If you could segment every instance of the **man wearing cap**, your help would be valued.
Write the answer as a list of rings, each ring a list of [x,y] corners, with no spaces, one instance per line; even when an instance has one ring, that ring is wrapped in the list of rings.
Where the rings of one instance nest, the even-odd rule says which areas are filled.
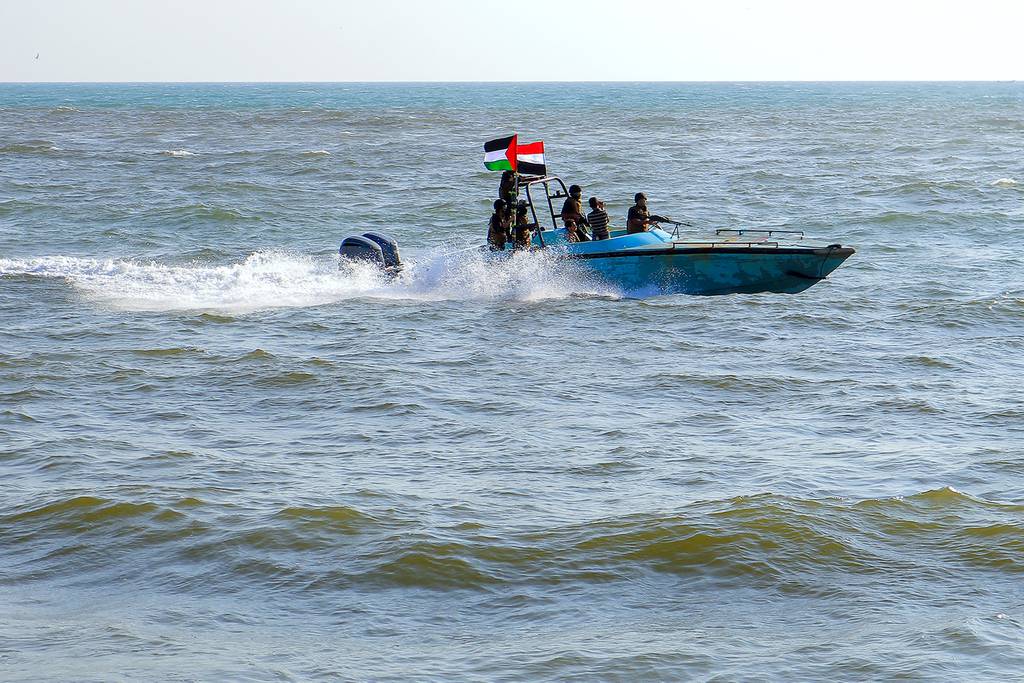
[[[628,234],[632,234],[646,231],[650,222],[650,214],[647,205],[647,196],[642,192],[635,195],[635,205],[630,208],[628,212],[627,223],[627,230]]]
[[[569,189],[569,195],[566,199],[562,208],[561,217],[566,224],[571,218],[577,226],[584,225],[588,225],[587,220],[583,214],[582,209],[582,188],[578,185],[572,185]]]

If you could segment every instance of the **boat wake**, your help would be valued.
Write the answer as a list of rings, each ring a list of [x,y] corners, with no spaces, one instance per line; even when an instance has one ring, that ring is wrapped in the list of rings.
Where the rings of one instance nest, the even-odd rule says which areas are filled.
[[[64,279],[89,301],[123,310],[146,311],[190,310],[243,313],[276,308],[320,306],[358,298],[426,301],[493,300],[537,301],[582,296],[616,297],[620,294],[567,263],[539,253],[517,253],[495,263],[478,250],[433,249],[406,260],[406,270],[398,277],[390,280],[372,265],[346,261],[334,256],[312,256],[279,251],[255,252],[239,263],[224,265],[173,265],[125,259],[97,259],[68,256],[49,256],[20,259],[0,258],[0,276],[24,276]]]

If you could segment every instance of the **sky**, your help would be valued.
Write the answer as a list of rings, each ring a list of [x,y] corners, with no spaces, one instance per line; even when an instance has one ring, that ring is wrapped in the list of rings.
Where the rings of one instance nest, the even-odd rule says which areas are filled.
[[[0,0],[0,82],[49,81],[586,81],[881,80],[1024,80],[1024,0],[857,0],[722,0],[712,1],[518,0],[434,0],[427,2],[392,0]]]

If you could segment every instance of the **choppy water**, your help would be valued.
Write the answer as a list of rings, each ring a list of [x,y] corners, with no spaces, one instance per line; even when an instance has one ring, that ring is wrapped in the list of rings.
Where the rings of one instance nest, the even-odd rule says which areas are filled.
[[[0,86],[0,625],[0,678],[7,680],[857,680],[1004,680],[1024,670],[1024,283],[1024,85],[978,84]],[[604,198],[620,217],[634,191],[645,190],[655,207],[705,226],[791,227],[859,249],[829,280],[799,295],[628,298],[542,257],[524,256],[492,269],[460,249],[481,240],[496,176],[482,171],[480,143],[512,129],[546,141],[550,168]],[[393,233],[413,267],[394,285],[365,270],[339,269],[334,253],[341,236],[367,227]]]

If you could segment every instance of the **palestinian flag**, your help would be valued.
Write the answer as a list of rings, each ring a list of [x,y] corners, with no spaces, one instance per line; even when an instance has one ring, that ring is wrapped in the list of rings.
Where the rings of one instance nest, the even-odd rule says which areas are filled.
[[[544,145],[543,141],[539,141],[523,145],[518,145],[516,154],[517,160],[517,169],[519,173],[527,175],[537,175],[541,176],[546,175],[546,166],[544,160]]]
[[[512,136],[489,141],[485,143],[484,148],[485,153],[484,164],[487,169],[494,171],[517,170],[517,134]]]

